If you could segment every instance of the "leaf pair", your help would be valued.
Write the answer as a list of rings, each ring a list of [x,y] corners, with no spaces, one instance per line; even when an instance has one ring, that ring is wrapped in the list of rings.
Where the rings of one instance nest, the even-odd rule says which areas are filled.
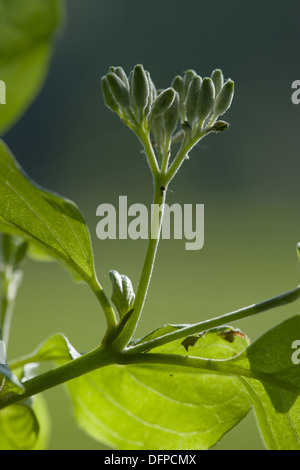
[[[97,370],[67,383],[78,423],[85,431],[98,440],[118,449],[208,449],[218,442],[221,437],[241,420],[249,411],[253,403],[264,440],[270,449],[300,449],[300,382],[299,365],[293,364],[291,346],[300,331],[300,316],[295,316],[269,331],[250,346],[246,337],[235,335],[229,336],[230,329],[207,332],[186,349],[180,340],[158,348],[146,354],[178,355],[193,359],[207,358],[207,368],[188,367],[164,364],[114,365]],[[42,358],[54,359],[61,364],[78,355],[64,338],[57,336],[44,345],[32,358],[35,362]],[[144,338],[142,342],[174,330],[177,326],[167,326]],[[56,352],[55,343],[60,353]]]
[[[299,395],[300,391],[299,367],[291,362],[291,345],[297,335],[300,325],[300,316],[286,321],[268,332],[249,347],[247,337],[234,334],[230,337],[231,328],[209,331],[190,343],[187,351],[183,341],[179,340],[146,353],[148,358],[159,353],[171,357],[187,357],[187,365],[147,364],[114,365],[97,370],[67,383],[78,423],[88,434],[112,447],[122,449],[208,449],[218,442],[221,437],[241,420],[249,411],[253,403],[265,442],[270,449],[300,449]],[[56,335],[47,341],[29,357],[24,362],[52,360],[62,364],[79,356],[64,336]],[[171,331],[181,326],[168,326],[157,330],[139,342],[143,342]],[[197,368],[197,358],[201,358],[201,366]],[[193,367],[188,366],[189,359],[194,360]],[[203,358],[207,358],[205,370],[203,366]]]

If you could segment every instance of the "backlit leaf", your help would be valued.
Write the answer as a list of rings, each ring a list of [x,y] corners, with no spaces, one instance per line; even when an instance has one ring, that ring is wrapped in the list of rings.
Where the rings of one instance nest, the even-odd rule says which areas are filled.
[[[300,364],[294,364],[292,360],[293,351],[292,346],[293,342],[300,339],[300,316],[296,316],[270,330],[249,347],[243,354],[232,361],[232,365],[246,371],[244,380],[253,402],[261,432],[268,447],[273,450],[300,450]],[[247,377],[250,371],[252,377]]]
[[[71,201],[51,192],[45,190],[34,183],[24,173],[4,143],[0,141],[0,231],[20,236],[36,244],[40,250],[61,261],[72,271],[76,278],[84,280],[91,285],[96,283],[93,254],[90,237],[86,224],[77,206]]]
[[[60,21],[62,4],[61,0],[0,0],[0,79],[5,83],[6,91],[6,104],[0,105],[0,134],[4,133],[23,113],[39,91],[44,81],[48,68],[52,50],[53,35]]]
[[[115,448],[124,449],[184,449],[208,449],[218,442],[221,437],[241,420],[248,412],[250,408],[249,398],[239,378],[177,366],[149,365],[132,365],[124,366],[116,365],[102,368],[72,381],[67,384],[71,394],[76,419],[81,427],[93,437]],[[208,333],[204,337],[200,338],[193,347],[189,349],[189,354],[200,357],[231,358],[243,350],[248,344],[248,340],[237,337],[231,344],[217,333]],[[155,351],[171,354],[187,354],[186,350],[179,340]]]

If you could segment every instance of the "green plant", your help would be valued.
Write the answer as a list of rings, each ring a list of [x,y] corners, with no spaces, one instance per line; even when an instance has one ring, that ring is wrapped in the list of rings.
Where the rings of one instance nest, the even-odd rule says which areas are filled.
[[[222,132],[228,129],[228,123],[218,119],[230,107],[234,91],[233,80],[224,81],[221,70],[215,70],[210,77],[201,78],[193,69],[175,78],[170,88],[158,92],[148,71],[138,64],[128,77],[121,67],[112,67],[101,83],[106,105],[135,133],[142,145],[153,179],[153,203],[160,206],[159,223],[153,225],[136,294],[127,276],[111,271],[112,297],[108,298],[97,278],[89,231],[79,210],[74,203],[36,185],[25,175],[4,143],[0,142],[0,229],[2,236],[0,275],[1,298],[0,311],[0,448],[28,449],[44,447],[43,404],[38,393],[66,382],[79,425],[99,441],[120,449],[206,449],[212,447],[229,430],[241,421],[254,406],[265,444],[271,449],[300,449],[300,387],[299,368],[292,360],[292,344],[296,340],[300,325],[300,316],[292,317],[266,333],[251,345],[246,335],[228,324],[294,301],[300,297],[300,287],[276,297],[197,324],[165,325],[140,339],[135,339],[134,334],[144,307],[160,237],[167,188],[196,144],[209,134]],[[13,305],[21,278],[25,257],[36,256],[54,258],[68,268],[75,278],[85,282],[98,300],[106,318],[107,329],[97,348],[83,355],[79,354],[63,335],[51,336],[32,353],[8,362],[5,354]],[[41,374],[35,368],[36,364],[54,360],[56,366]],[[3,128],[14,119],[9,112],[2,124]],[[58,2],[44,2],[50,8],[58,6]],[[20,115],[17,107],[13,116]]]

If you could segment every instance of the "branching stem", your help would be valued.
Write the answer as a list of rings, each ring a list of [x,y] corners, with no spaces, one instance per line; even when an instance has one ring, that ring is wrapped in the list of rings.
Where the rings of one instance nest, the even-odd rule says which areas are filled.
[[[224,374],[247,376],[273,383],[275,379],[269,374],[259,375],[250,371],[234,367],[229,361],[205,359],[182,355],[147,353],[143,351],[155,348],[159,346],[214,327],[223,325],[227,322],[245,318],[274,308],[283,306],[300,299],[300,285],[297,288],[260,303],[255,304],[216,318],[190,326],[156,339],[131,348],[119,353],[107,347],[100,347],[61,366],[28,380],[24,384],[25,394],[14,394],[6,395],[0,403],[0,409],[51,388],[83,375],[87,373],[112,364],[164,364],[209,370]],[[295,387],[294,392],[300,393]]]
[[[151,341],[145,342],[127,349],[128,353],[139,353],[150,350],[177,340],[206,331],[213,328],[225,325],[229,323],[244,319],[266,311],[272,309],[286,305],[300,299],[300,285],[297,288],[265,301],[248,306],[215,318],[210,319],[179,329],[178,330],[160,337],[156,338]]]

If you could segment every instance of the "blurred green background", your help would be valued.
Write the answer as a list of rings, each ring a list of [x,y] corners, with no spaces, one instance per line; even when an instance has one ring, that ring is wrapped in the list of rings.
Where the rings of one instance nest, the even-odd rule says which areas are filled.
[[[144,314],[138,332],[138,336],[165,323],[196,322],[263,300],[295,287],[300,277],[295,248],[300,238],[299,142],[300,108],[291,103],[291,83],[300,77],[298,56],[300,3],[296,1],[280,2],[242,1],[162,0],[143,2],[136,0],[67,0],[65,25],[59,36],[47,80],[38,98],[19,122],[4,138],[25,170],[40,184],[76,201],[86,218],[92,235],[99,278],[110,296],[109,269],[128,274],[136,287],[143,260],[145,241],[99,241],[96,237],[96,207],[103,202],[117,204],[119,195],[127,195],[129,204],[137,202],[151,204],[152,182],[140,145],[132,133],[104,106],[98,83],[110,65],[121,65],[128,73],[136,63],[142,63],[150,72],[157,87],[168,87],[175,75],[193,67],[201,76],[209,76],[213,68],[219,68],[236,83],[236,93],[232,107],[225,117],[231,124],[230,132],[210,136],[199,144],[171,185],[167,202],[205,204],[205,245],[201,251],[185,251],[184,241],[162,241]],[[58,265],[28,262],[16,307],[9,348],[9,358],[29,352],[53,332],[64,332],[77,350],[84,351],[97,346],[103,334],[105,323],[96,301],[86,286],[74,284],[68,273]],[[75,425],[63,386],[46,393],[52,421],[50,449],[100,449],[101,445],[88,437]],[[226,436],[215,449],[264,449],[257,429],[254,416],[250,416]],[[299,313],[299,305],[295,304],[235,324],[254,339],[289,316]]]

